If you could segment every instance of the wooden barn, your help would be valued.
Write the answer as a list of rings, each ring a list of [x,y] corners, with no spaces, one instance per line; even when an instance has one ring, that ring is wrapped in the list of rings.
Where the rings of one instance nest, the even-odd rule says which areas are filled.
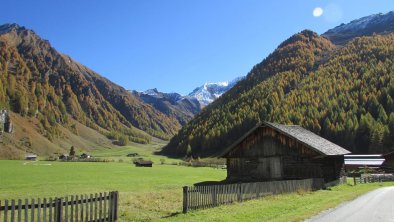
[[[224,150],[221,156],[227,158],[227,180],[232,182],[237,181],[260,181],[281,180],[315,178],[324,178],[325,182],[330,182],[339,179],[343,171],[344,159],[344,155],[351,152],[299,126],[294,125],[290,126],[267,122],[258,125],[252,129],[230,146]]]
[[[383,163],[383,167],[384,167],[386,172],[390,172],[394,173],[394,151],[387,153],[384,155],[382,156],[385,158],[385,162]]]
[[[138,167],[152,167],[153,163],[152,161],[148,160],[144,160],[141,158],[140,158],[135,161],[134,162],[135,166]]]
[[[66,161],[70,159],[69,155],[67,154],[63,154],[59,156],[59,160],[61,160]]]

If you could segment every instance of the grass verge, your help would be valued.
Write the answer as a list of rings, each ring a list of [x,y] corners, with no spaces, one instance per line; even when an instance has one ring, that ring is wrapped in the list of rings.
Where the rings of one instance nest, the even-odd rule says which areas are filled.
[[[267,197],[262,199],[249,201],[203,210],[193,211],[187,214],[179,214],[172,217],[162,219],[161,221],[247,221],[301,221],[319,213],[324,210],[335,207],[344,202],[352,200],[365,193],[383,186],[394,186],[394,182],[386,182],[384,183],[378,183],[364,184],[355,186],[347,185],[342,185],[333,187],[327,190],[321,190],[314,192],[305,192],[285,194]]]

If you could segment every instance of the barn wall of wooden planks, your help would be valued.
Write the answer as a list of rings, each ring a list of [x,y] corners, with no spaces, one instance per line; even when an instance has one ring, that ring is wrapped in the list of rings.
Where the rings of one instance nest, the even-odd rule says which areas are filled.
[[[339,179],[343,164],[343,155],[333,156],[326,156],[300,142],[299,141],[269,127],[259,127],[249,135],[241,142],[237,145],[224,156],[227,160],[227,180],[236,182],[241,181],[245,182],[254,181],[287,180],[292,180],[314,178],[324,178],[326,183],[332,181]]]
[[[36,221],[49,222],[74,222],[97,221],[114,222],[118,220],[118,199],[119,195],[117,191],[106,193],[108,192],[85,195],[68,196],[61,198],[49,198],[25,200],[10,200],[0,201],[0,222],[32,222]]]
[[[224,204],[259,198],[269,195],[291,192],[300,191],[298,190],[307,191],[317,190],[324,187],[324,181],[321,177],[317,179],[291,180],[281,181],[259,182],[245,183],[223,184],[214,185],[196,186],[189,187],[187,186],[183,187],[183,213],[187,213],[188,211],[203,208],[209,208]]]

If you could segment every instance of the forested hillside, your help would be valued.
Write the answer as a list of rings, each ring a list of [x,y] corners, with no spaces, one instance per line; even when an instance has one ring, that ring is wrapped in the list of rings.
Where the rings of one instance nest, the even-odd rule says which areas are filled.
[[[112,139],[120,139],[124,142],[128,140],[143,143],[149,143],[151,136],[167,139],[179,129],[180,125],[175,118],[171,118],[156,110],[151,106],[144,103],[127,91],[67,56],[59,53],[52,47],[48,41],[42,39],[32,31],[18,25],[14,24],[0,26],[0,108],[8,109],[26,118],[34,118],[39,120],[39,132],[51,141],[62,136],[58,126],[66,127],[77,135],[76,125],[69,119],[71,118],[82,124],[98,131]]]
[[[253,68],[244,80],[240,82],[220,98],[207,107],[177,133],[163,150],[164,153],[181,156],[185,155],[206,156],[216,154],[238,139],[241,135],[259,122],[266,121],[300,125],[356,153],[379,153],[394,150],[394,34],[380,35],[374,35],[370,37],[355,38],[344,46],[337,47],[327,39],[309,31],[304,31],[286,40],[267,58]]]

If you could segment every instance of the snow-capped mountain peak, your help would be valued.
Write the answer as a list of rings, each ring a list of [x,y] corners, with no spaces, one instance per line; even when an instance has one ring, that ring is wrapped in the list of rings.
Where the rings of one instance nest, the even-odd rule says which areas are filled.
[[[157,90],[157,88],[149,89],[143,92],[134,92],[134,94],[139,95],[144,95],[152,97],[159,99],[159,98],[168,100],[175,104],[175,103],[179,103],[186,99],[191,101],[196,100],[199,102],[202,107],[207,105],[212,102],[219,97],[224,93],[231,88],[239,81],[246,77],[238,77],[231,81],[216,82],[210,82],[206,83],[199,87],[195,88],[192,92],[185,96],[181,96],[180,94],[176,93],[164,93]]]
[[[357,19],[350,22],[346,24],[342,24],[336,27],[329,30],[322,35],[328,38],[333,42],[337,44],[344,44],[354,38],[360,36],[364,36],[373,35],[374,33],[379,34],[391,33],[394,32],[394,11],[390,11],[392,12],[375,14]]]
[[[363,17],[359,19],[354,20],[347,24],[341,24],[341,25],[329,30],[328,32],[332,32],[336,33],[346,31],[355,31],[362,30],[368,28],[368,26],[376,24],[383,23],[387,21],[391,18],[394,18],[394,12],[390,12],[385,14],[381,13]]]
[[[152,96],[157,96],[159,93],[157,89],[158,88],[153,88],[155,89],[149,89],[141,93]]]
[[[232,87],[240,80],[244,78],[245,77],[239,77],[235,79],[229,82],[229,81],[213,83],[206,83],[202,86],[198,87],[191,92],[188,96],[196,98],[201,104],[203,106],[205,106],[212,102]]]

